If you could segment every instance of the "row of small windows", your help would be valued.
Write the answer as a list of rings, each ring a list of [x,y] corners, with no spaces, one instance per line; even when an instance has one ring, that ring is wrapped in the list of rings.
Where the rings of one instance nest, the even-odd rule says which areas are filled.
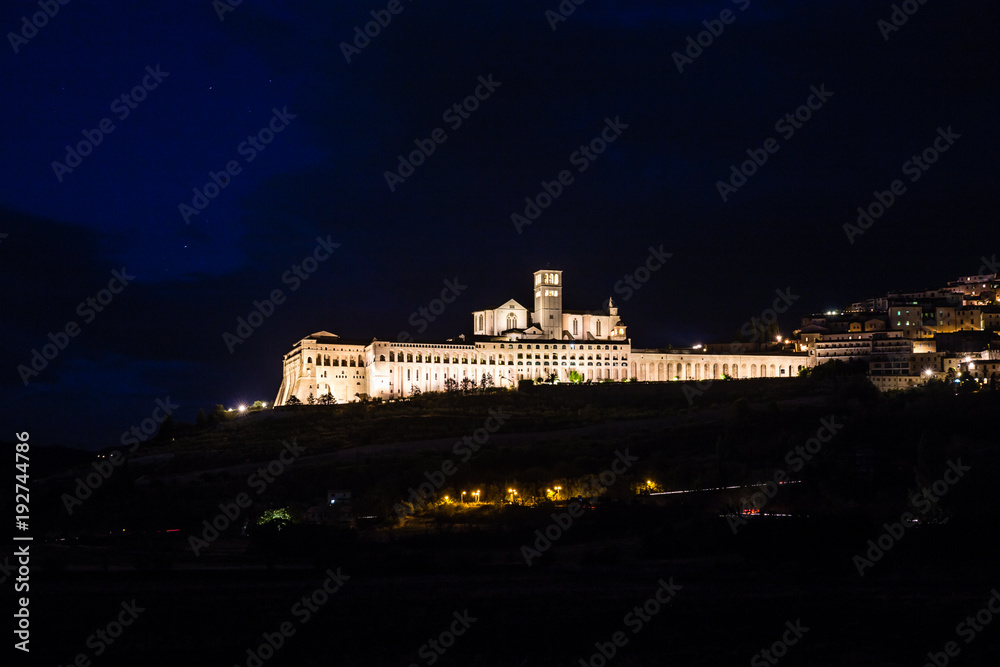
[[[353,356],[348,358],[336,358],[331,359],[330,355],[317,355],[316,361],[316,365],[321,366],[348,366],[353,367],[360,366],[364,366],[363,355],[358,355],[356,361]],[[306,358],[308,364],[313,364],[313,359],[311,356]]]
[[[581,360],[593,360],[596,358],[592,353],[585,356],[581,351],[579,358]],[[547,360],[551,357],[548,353],[543,355],[536,353],[533,359],[539,359],[543,358]],[[566,360],[568,355],[564,354],[561,357],[557,354],[553,353],[551,356],[552,360],[559,359]],[[603,359],[607,360],[611,359],[618,360],[618,355],[605,354]],[[568,358],[572,360],[578,359],[576,353],[571,353]],[[524,353],[518,353],[517,358],[520,359],[526,358]],[[533,357],[529,352],[526,356],[529,360]],[[597,354],[596,359],[600,360],[602,358],[600,354]],[[627,359],[627,355],[623,355],[621,359]]]
[[[388,356],[388,362],[426,363],[483,364],[496,365],[513,364],[513,355],[508,355],[508,360],[501,356],[497,359],[494,355],[483,356],[478,358],[474,356],[470,359],[464,355],[460,358],[456,356],[451,357],[447,356],[443,358],[439,355],[404,353],[396,353],[390,352]],[[618,355],[604,355],[604,360],[618,360]],[[379,362],[387,362],[386,355],[379,355]],[[585,358],[592,361],[595,357],[592,353]],[[552,353],[552,361],[561,358],[557,355]],[[577,358],[575,354],[571,354],[568,358],[575,361]],[[524,359],[524,354],[519,352],[518,359]],[[579,360],[584,362],[584,356],[581,352]],[[535,358],[539,359],[543,356],[536,353]],[[544,359],[549,360],[549,354],[545,354]],[[564,354],[561,357],[564,361],[568,357]],[[627,360],[627,356],[623,355],[621,360]],[[597,355],[596,359],[600,360],[601,356]]]
[[[433,343],[424,344],[414,343],[393,343],[392,346],[418,347],[424,346],[442,349],[469,349],[474,346],[469,345],[441,345]],[[606,350],[618,350],[618,345],[603,345],[603,349],[600,344],[592,345],[594,344],[586,345],[573,343],[569,345],[569,349]],[[532,344],[518,344],[516,349],[532,349]],[[552,344],[550,349],[564,349],[568,349],[566,344],[561,345]],[[550,345],[535,344],[533,349],[549,349]],[[506,349],[514,349],[514,344],[506,344]],[[500,343],[499,348],[504,350],[504,344]]]
[[[574,366],[578,365],[595,366],[595,365],[600,366],[606,365],[608,366],[619,365],[618,362],[607,362],[606,364],[603,362],[585,362],[581,359],[579,363],[575,361],[567,362],[565,361],[561,362],[562,366]],[[534,365],[538,366],[540,365],[549,366],[551,362],[547,361],[543,362],[535,361]],[[523,362],[518,360],[517,365],[532,365],[532,361]],[[557,360],[553,360],[550,365],[559,365],[561,364]],[[628,366],[627,362],[621,362],[620,366]]]

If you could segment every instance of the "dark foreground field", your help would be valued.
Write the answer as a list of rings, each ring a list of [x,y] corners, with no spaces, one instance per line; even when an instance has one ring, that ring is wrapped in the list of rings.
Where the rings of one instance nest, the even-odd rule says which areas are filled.
[[[64,500],[92,463],[55,465],[33,487],[30,597],[31,665],[463,665],[476,666],[595,665],[1000,665],[1000,605],[1000,544],[995,481],[1000,470],[996,392],[961,396],[943,387],[899,396],[877,396],[849,377],[828,382],[738,383],[709,386],[689,401],[679,387],[611,393],[533,393],[439,398],[403,405],[304,410],[179,430],[139,451],[70,512]],[[235,495],[253,488],[246,475],[278,454],[281,440],[293,438],[308,449],[197,555],[189,540]],[[567,490],[589,487],[625,451],[636,460],[577,510],[564,498],[538,505],[502,503],[509,484],[536,498],[558,482]],[[301,515],[332,487],[352,490],[357,514],[375,517],[352,528],[310,525]],[[458,465],[430,507],[402,520],[393,509],[447,459]],[[467,462],[455,457],[452,445],[498,407],[515,415]],[[776,485],[744,525],[732,518],[766,482],[780,478],[796,482]],[[485,502],[471,506],[440,500],[482,486]],[[255,528],[257,520],[277,508],[288,508],[294,521]],[[799,448],[818,437],[808,458]],[[700,491],[651,496],[654,491]]]
[[[696,665],[771,664],[753,656],[787,635],[787,622],[806,629],[779,662],[789,665],[921,665],[950,640],[962,646],[954,665],[996,665],[1000,654],[1000,628],[988,625],[967,645],[955,626],[984,606],[1000,579],[994,555],[959,543],[924,557],[904,542],[923,538],[913,533],[862,578],[851,565],[847,547],[825,557],[796,546],[800,536],[783,528],[767,538],[782,542],[761,545],[761,554],[708,555],[674,559],[636,558],[649,544],[634,540],[555,546],[552,563],[526,567],[516,547],[487,549],[456,545],[389,548],[368,553],[365,560],[344,554],[348,565],[330,568],[350,578],[314,614],[300,603],[327,579],[326,569],[226,569],[222,570],[76,571],[38,576],[32,595],[35,664],[67,664],[81,651],[99,665],[254,665],[247,655],[287,621],[295,630],[266,665],[577,665],[597,651],[595,642],[607,645],[617,631],[627,639],[610,662],[621,665]],[[122,601],[133,601],[145,610],[103,655],[95,658],[86,637],[116,617]],[[425,645],[450,629],[455,613],[468,615],[470,625],[441,656]],[[678,588],[665,606],[649,603],[664,580]],[[647,617],[625,615],[645,604]]]

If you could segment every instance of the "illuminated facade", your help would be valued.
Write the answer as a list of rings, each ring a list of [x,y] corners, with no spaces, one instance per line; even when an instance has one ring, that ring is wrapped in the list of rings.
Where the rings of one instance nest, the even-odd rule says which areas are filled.
[[[301,402],[331,394],[338,403],[354,401],[364,397],[401,398],[418,391],[445,391],[448,379],[461,383],[466,380],[481,386],[516,388],[518,381],[554,377],[569,382],[572,371],[589,381],[620,381],[634,378],[639,381],[701,381],[721,378],[795,377],[800,369],[814,364],[809,355],[796,353],[716,354],[694,349],[664,351],[632,349],[614,303],[609,299],[605,309],[597,312],[562,310],[563,279],[561,271],[543,270],[534,273],[534,311],[529,311],[512,299],[494,309],[473,312],[474,341],[448,341],[444,342],[348,341],[324,330],[301,339],[283,359],[283,379],[274,405],[285,405],[293,394]]]

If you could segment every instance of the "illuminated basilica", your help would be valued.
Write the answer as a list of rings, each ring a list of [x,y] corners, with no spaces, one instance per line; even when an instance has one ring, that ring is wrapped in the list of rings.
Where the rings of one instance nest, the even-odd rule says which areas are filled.
[[[467,378],[477,385],[516,388],[518,381],[555,377],[566,382],[574,371],[585,381],[696,381],[732,378],[795,376],[801,368],[813,366],[813,358],[803,353],[782,352],[745,354],[734,348],[721,353],[695,349],[648,350],[632,348],[616,306],[610,298],[601,312],[562,310],[563,279],[561,271],[543,270],[534,272],[534,309],[530,311],[512,298],[496,308],[473,312],[473,339],[441,342],[349,341],[325,330],[299,340],[284,357],[282,382],[274,405],[285,405],[292,396],[304,403],[331,394],[338,404],[366,398],[402,398],[419,391],[444,391],[448,379],[461,383]]]

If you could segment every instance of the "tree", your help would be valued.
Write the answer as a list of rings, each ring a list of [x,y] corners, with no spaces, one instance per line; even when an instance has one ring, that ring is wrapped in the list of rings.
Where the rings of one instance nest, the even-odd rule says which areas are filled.
[[[285,404],[288,405],[302,405],[302,403],[295,395],[291,395],[288,399]]]
[[[445,391],[449,392],[453,392],[457,391],[459,387],[456,379],[448,377],[444,383],[445,387]]]
[[[155,436],[155,440],[165,440],[171,438],[175,429],[175,423],[172,415],[167,415],[163,422],[161,424]]]
[[[231,416],[227,412],[222,404],[217,404],[209,415],[208,420],[208,424],[217,424],[229,420]]]
[[[491,373],[486,373],[481,376],[480,383],[480,389],[483,394],[488,388],[493,386],[494,382],[493,377]]]
[[[416,397],[420,395],[422,393],[420,388],[416,385],[415,384],[411,384],[411,397]]]
[[[196,418],[196,426],[204,426],[208,424],[208,418],[203,408],[199,408]]]
[[[571,370],[569,374],[569,380],[571,383],[578,384],[582,383],[584,379],[584,376],[576,370]]]
[[[323,395],[318,399],[318,403],[322,405],[331,405],[336,403],[336,400],[331,391],[328,389],[327,395]]]
[[[307,403],[310,405],[314,405],[316,404],[316,400],[311,391],[307,398]]]
[[[249,409],[249,411],[258,411],[262,410],[266,407],[263,402],[259,400],[256,400]]]
[[[464,377],[461,382],[461,391],[465,394],[467,394],[474,390],[475,386],[475,382],[469,377]]]

